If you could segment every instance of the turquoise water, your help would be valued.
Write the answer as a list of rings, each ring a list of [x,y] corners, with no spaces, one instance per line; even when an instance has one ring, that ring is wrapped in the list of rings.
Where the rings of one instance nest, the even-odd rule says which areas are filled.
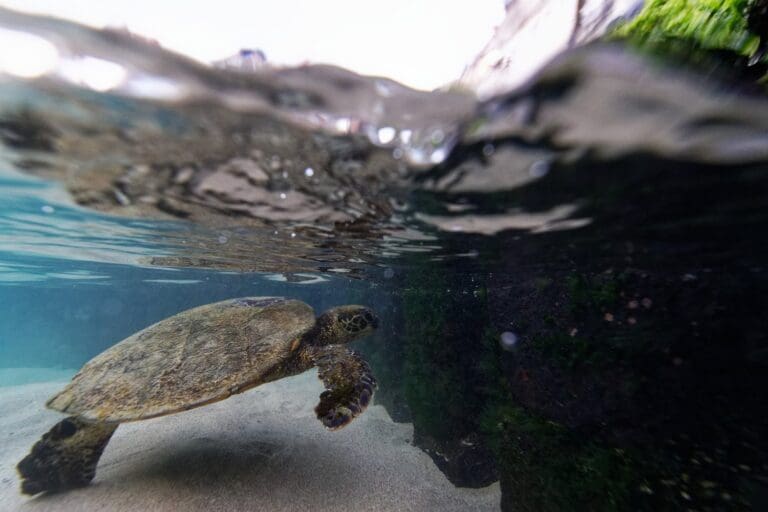
[[[7,173],[0,183],[0,238],[4,250],[0,254],[0,301],[3,305],[0,321],[0,360],[3,368],[77,369],[91,358],[134,332],[182,310],[232,297],[249,296],[289,296],[308,302],[319,312],[355,298],[387,308],[387,295],[368,282],[348,279],[333,274],[241,272],[150,266],[142,263],[149,257],[175,253],[181,243],[179,223],[144,221],[99,214],[72,204],[58,184]]]
[[[78,263],[42,258],[24,258],[22,270],[14,268],[13,285],[5,283],[0,291],[0,299],[4,305],[0,330],[0,357],[5,367],[78,368],[90,358],[136,331],[182,310],[231,297],[250,296],[289,296],[308,302],[319,312],[355,296],[368,295],[368,285],[325,276],[323,285],[284,284],[270,279],[277,276],[258,274],[228,274],[199,270],[158,270],[114,264]],[[9,261],[9,267],[15,267],[15,261]]]

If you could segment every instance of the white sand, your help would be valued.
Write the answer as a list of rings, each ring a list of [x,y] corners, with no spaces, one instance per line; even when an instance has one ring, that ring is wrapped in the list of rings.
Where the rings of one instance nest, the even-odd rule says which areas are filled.
[[[0,386],[15,386],[37,382],[67,381],[76,373],[75,369],[36,368],[0,368]]]
[[[412,425],[393,423],[383,407],[374,405],[347,427],[334,433],[325,430],[312,412],[322,387],[314,371],[289,379],[284,379],[206,407],[161,418],[122,425],[114,435],[101,460],[94,482],[88,487],[64,493],[30,499],[19,494],[15,465],[42,434],[61,418],[60,414],[44,409],[44,401],[62,386],[61,381],[0,387],[0,511],[228,511],[450,511],[499,510],[500,494],[498,483],[479,490],[454,488],[425,453],[410,444],[413,432]]]

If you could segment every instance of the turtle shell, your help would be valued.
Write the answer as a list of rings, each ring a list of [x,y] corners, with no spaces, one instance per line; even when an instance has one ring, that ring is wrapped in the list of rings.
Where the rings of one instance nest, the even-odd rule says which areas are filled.
[[[312,307],[300,301],[274,297],[246,297],[200,306],[169,317],[134,334],[90,360],[61,392],[49,400],[48,407],[93,421],[118,422],[138,420],[172,413],[211,403],[265,382],[291,374],[287,364],[292,350],[298,346],[294,342],[316,322]]]

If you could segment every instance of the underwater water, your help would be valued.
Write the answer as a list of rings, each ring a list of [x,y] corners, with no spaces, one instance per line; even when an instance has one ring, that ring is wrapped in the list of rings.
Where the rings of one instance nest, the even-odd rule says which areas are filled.
[[[563,55],[515,92],[481,102],[460,91],[417,92],[393,82],[323,65],[242,73],[204,67],[128,36],[0,10],[0,25],[47,40],[58,51],[54,66],[34,78],[3,77],[0,86],[0,400],[3,407],[0,509],[248,509],[256,499],[267,510],[741,510],[761,510],[768,506],[768,320],[763,312],[768,285],[768,103],[762,92],[615,45],[592,45]],[[352,345],[369,364],[378,384],[371,406],[343,430],[327,432],[312,411],[324,387],[313,373],[282,379],[192,411],[121,425],[107,449],[91,486],[29,499],[21,496],[15,467],[37,439],[63,417],[43,407],[85,362],[139,330],[187,309],[227,298],[277,296],[305,301],[318,314],[341,304],[366,304],[380,317],[376,332]],[[88,81],[92,66],[107,71],[113,82]]]

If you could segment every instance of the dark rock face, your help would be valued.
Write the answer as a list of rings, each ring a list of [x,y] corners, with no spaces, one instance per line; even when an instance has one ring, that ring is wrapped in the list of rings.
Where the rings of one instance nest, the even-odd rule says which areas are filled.
[[[432,438],[425,434],[421,435],[417,433],[414,443],[430,455],[436,465],[454,485],[461,487],[479,488],[487,486],[499,479],[499,475],[494,455],[485,442],[478,433],[474,432],[459,440],[453,439],[449,442],[441,441]]]
[[[474,280],[474,274],[459,272],[457,267],[416,265],[402,284],[403,329],[393,334],[387,352],[398,354],[392,361],[400,376],[383,394],[396,393],[407,402],[414,428],[414,443],[427,452],[453,484],[463,487],[484,487],[499,479],[495,457],[480,429],[486,405],[484,398],[487,390],[493,387],[496,374],[486,374],[483,361],[488,362],[487,316],[482,285]]]
[[[546,211],[568,202],[580,203],[579,216],[590,221],[577,229],[542,232],[505,231],[493,237],[446,237],[451,254],[472,248],[483,256],[474,262],[414,263],[408,278],[399,283],[404,328],[389,334],[390,367],[399,365],[397,376],[381,387],[381,396],[399,389],[398,400],[406,402],[416,431],[415,440],[456,485],[481,486],[500,476],[504,510],[674,510],[685,507],[707,510],[760,508],[767,475],[768,389],[766,366],[768,319],[761,310],[768,291],[768,246],[758,234],[768,223],[768,185],[762,165],[721,167],[683,164],[637,155],[605,163],[554,165],[544,178],[496,195],[480,208],[514,204],[526,211]]]
[[[415,440],[456,485],[481,486],[500,476],[504,510],[675,510],[686,505],[703,510],[760,508],[768,466],[766,460],[768,429],[768,382],[765,371],[767,319],[761,310],[768,291],[768,246],[758,234],[766,224],[768,187],[762,166],[722,167],[689,165],[636,155],[604,164],[554,166],[546,177],[495,197],[499,204],[516,204],[527,211],[549,210],[567,201],[577,201],[589,223],[577,229],[531,234],[509,230],[491,238],[449,238],[446,243],[454,254],[473,246],[483,257],[473,263],[414,264],[408,277],[399,283],[404,327],[389,334],[390,367],[401,365],[381,395],[400,389],[397,401],[406,402],[416,431]]]
[[[765,226],[762,171],[758,168],[724,169],[682,166],[634,157],[613,168],[622,170],[620,180],[599,167],[568,170],[573,173],[590,172],[583,189],[571,181],[576,196],[582,191],[593,222],[582,230],[526,238],[525,243],[505,236],[498,249],[506,256],[493,270],[494,279],[488,281],[488,299],[491,321],[498,330],[514,330],[520,340],[516,351],[501,353],[501,364],[508,388],[508,409],[499,408],[497,437],[506,510],[589,508],[608,509],[670,509],[686,505],[705,510],[758,508],[767,470],[766,455],[768,387],[764,357],[768,324],[761,305],[768,291],[765,242],[754,234]],[[557,170],[549,183],[550,194],[560,178]],[[544,479],[525,476],[521,466]],[[604,472],[603,483],[589,476]],[[642,180],[643,171],[655,176]]]

